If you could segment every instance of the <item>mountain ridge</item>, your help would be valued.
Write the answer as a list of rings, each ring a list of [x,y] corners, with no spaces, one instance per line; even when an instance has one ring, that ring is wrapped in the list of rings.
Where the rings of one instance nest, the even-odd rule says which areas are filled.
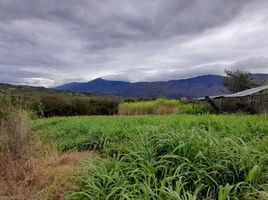
[[[219,75],[205,75],[201,76],[190,78],[175,80],[164,81],[142,82],[132,82],[107,80],[100,78],[98,78],[88,82],[77,83],[77,82],[68,83],[57,87],[54,89],[60,90],[64,90],[76,92],[84,92],[99,93],[109,95],[121,96],[126,97],[158,97],[163,96],[169,98],[175,98],[184,97],[191,98],[196,97],[202,94],[194,88],[198,88],[199,91],[206,90],[205,94],[215,95],[221,92],[222,87],[222,83],[223,77]],[[202,83],[203,87],[197,87]],[[212,91],[208,91],[209,88]]]
[[[110,95],[128,97],[157,97],[178,98],[185,97],[190,98],[194,98],[202,96],[218,95],[228,92],[223,86],[223,80],[224,76],[218,75],[209,74],[195,77],[175,80],[161,81],[155,81],[151,82],[147,81],[139,82],[130,82],[114,80],[106,80],[102,78],[98,78],[88,82],[80,82],[82,83],[75,82],[64,84],[55,88],[53,89],[62,90],[76,92],[84,92],[97,93],[106,95]],[[263,74],[259,73],[257,74],[252,74],[254,79],[263,80],[268,80],[268,74]]]

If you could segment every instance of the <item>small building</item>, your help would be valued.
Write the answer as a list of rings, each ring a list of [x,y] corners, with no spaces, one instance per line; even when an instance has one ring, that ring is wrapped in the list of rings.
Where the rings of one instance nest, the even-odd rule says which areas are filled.
[[[268,113],[268,85],[263,85],[265,86],[261,86],[254,88],[231,94],[220,95],[216,96],[206,96],[201,98],[197,98],[196,100],[201,101],[207,101],[218,113],[227,112],[240,112],[238,111],[245,112],[254,114],[259,113]]]

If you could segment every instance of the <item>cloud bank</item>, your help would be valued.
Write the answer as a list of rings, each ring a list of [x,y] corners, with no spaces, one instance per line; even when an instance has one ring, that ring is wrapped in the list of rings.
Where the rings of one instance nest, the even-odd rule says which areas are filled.
[[[35,85],[53,86],[72,81],[87,81],[99,77],[121,80],[133,81],[149,81],[185,78],[205,74],[222,74],[225,68],[232,69],[244,69],[253,72],[268,73],[268,1],[264,0],[151,0],[138,1],[132,0],[93,0],[89,1],[85,0],[0,0],[0,82]]]

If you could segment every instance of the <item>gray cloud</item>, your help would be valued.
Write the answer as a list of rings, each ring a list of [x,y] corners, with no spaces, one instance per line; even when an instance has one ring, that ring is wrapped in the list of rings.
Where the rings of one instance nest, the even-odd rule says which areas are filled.
[[[254,73],[268,73],[268,57],[254,57],[228,64],[229,63],[223,64],[225,63],[212,64],[196,66],[189,67],[187,71],[185,68],[156,69],[152,70],[153,69],[140,69],[138,70],[132,69],[125,71],[123,71],[105,76],[101,77],[109,80],[138,81],[158,81],[173,80],[193,77],[207,74],[211,74],[224,75],[224,70],[245,70]],[[133,77],[138,77],[138,79],[133,79]]]
[[[256,72],[268,72],[267,64],[268,40],[268,2],[264,0],[157,0],[134,1],[116,0],[107,1],[103,0],[56,0],[0,0],[0,82],[52,86],[71,80],[88,80],[99,77],[134,81],[175,79],[210,73],[211,74],[221,74],[225,67],[230,67],[234,63],[238,62],[237,66]]]

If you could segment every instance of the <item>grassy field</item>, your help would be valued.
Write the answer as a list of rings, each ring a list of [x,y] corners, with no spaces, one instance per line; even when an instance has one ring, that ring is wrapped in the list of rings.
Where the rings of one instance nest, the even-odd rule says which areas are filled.
[[[192,103],[184,103],[178,100],[171,100],[160,98],[160,99],[149,101],[132,102],[128,102],[120,103],[118,111],[119,115],[143,115],[156,114],[161,115],[165,114],[178,113],[185,113],[190,112],[194,109],[191,108],[193,107]],[[199,108],[199,110],[195,109],[199,112],[201,108]]]
[[[216,199],[220,200],[231,199],[268,199],[268,116],[232,115],[228,116],[204,115],[183,115],[149,116],[134,116],[128,117],[124,116],[68,117],[44,119],[33,121],[32,130],[47,142],[52,142],[61,152],[75,149],[81,151],[94,149],[101,154],[88,168],[88,173],[77,180],[76,187],[67,198],[72,200],[85,199],[179,199],[189,200],[198,199]]]

